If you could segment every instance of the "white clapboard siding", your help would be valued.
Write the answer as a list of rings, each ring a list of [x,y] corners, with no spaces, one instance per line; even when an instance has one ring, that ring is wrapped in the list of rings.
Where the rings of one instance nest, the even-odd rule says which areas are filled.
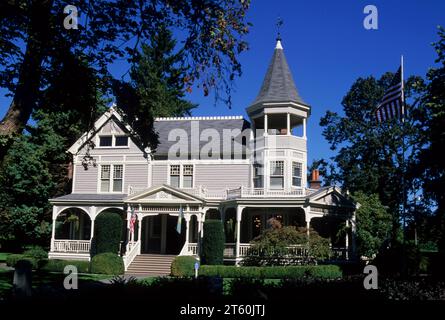
[[[129,185],[133,187],[141,189],[142,188],[148,188],[148,164],[131,164],[127,163],[125,166],[124,190],[127,191]]]
[[[249,186],[250,166],[247,164],[197,164],[195,167],[195,185],[201,185],[211,191],[217,191],[240,187],[241,186]]]
[[[76,165],[75,171],[74,186],[74,192],[79,193],[97,193],[98,167],[89,166],[87,171],[82,165]]]
[[[168,166],[166,165],[153,165],[152,170],[152,186],[156,186],[169,183],[168,182]]]

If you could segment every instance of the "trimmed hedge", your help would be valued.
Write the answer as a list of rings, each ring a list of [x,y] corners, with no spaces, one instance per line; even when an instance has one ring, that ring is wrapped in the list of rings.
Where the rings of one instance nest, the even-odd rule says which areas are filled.
[[[223,263],[224,248],[225,238],[223,224],[221,220],[210,219],[205,221],[203,225],[202,253],[201,254],[202,264],[211,265],[222,265]]]
[[[191,256],[177,256],[173,261],[171,265],[171,275],[176,277],[193,276],[194,274],[194,266],[196,262],[197,261],[195,257]]]
[[[90,262],[88,261],[70,260],[66,260],[52,259],[47,261],[45,265],[42,268],[42,270],[50,272],[63,272],[65,267],[65,266],[70,265],[77,267],[77,272],[80,273],[88,273],[90,269]]]
[[[202,265],[199,270],[199,276],[219,276],[225,278],[245,278],[268,279],[299,279],[303,278],[322,279],[334,279],[342,277],[342,272],[339,266],[333,265],[322,265],[294,266],[258,267],[242,267],[218,265]]]
[[[27,256],[23,254],[10,254],[6,259],[6,265],[10,267],[14,267],[15,268],[18,262],[21,261],[27,261],[32,265],[32,269],[38,269],[44,264],[44,260],[39,260],[35,258]]]
[[[112,275],[120,275],[124,273],[124,265],[123,260],[119,255],[112,253],[108,252],[106,253],[102,253],[97,255],[93,257],[91,261],[91,265],[90,269],[91,273],[103,274]]]
[[[106,212],[101,214],[96,218],[95,225],[94,246],[95,244],[94,253],[99,254],[109,252],[116,254],[119,252],[119,247],[122,235],[122,226],[123,222],[119,214],[111,212]]]

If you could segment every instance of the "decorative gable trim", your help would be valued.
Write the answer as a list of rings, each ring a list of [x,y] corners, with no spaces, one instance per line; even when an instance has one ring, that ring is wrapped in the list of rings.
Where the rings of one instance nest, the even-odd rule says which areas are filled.
[[[126,203],[165,203],[163,202],[172,203],[191,203],[202,204],[204,201],[204,199],[190,194],[179,189],[174,188],[170,186],[163,184],[163,185],[151,188],[128,197],[123,201]],[[170,194],[181,199],[174,199],[166,197],[166,195]],[[149,197],[155,195],[155,197]]]
[[[344,195],[338,187],[332,186],[330,187],[326,187],[319,190],[315,192],[308,196],[308,201],[310,204],[325,205],[330,205],[347,207],[356,208],[356,204],[349,198]],[[327,203],[323,200],[328,197],[336,197],[339,201],[336,203]]]
[[[101,116],[95,121],[93,129],[85,133],[66,151],[74,155],[78,153],[80,149],[84,146],[86,142],[93,138],[108,121],[114,117],[114,118],[128,130],[130,133],[132,130],[130,126],[123,123],[122,117],[116,109],[116,105],[113,105]]]

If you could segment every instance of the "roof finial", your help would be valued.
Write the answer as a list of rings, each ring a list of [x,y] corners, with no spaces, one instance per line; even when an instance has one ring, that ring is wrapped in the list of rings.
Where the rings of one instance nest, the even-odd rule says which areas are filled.
[[[278,16],[277,23],[276,22],[277,31],[277,35],[276,42],[277,40],[276,49],[282,49],[281,40],[281,35],[280,30],[284,22],[280,16]]]

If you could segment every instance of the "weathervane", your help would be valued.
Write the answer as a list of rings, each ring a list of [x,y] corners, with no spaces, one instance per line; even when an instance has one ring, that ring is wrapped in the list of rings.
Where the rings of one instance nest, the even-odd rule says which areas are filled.
[[[284,22],[283,21],[281,17],[279,16],[277,20],[276,26],[277,28],[277,39],[275,40],[280,41],[281,41],[281,35],[280,30]]]

